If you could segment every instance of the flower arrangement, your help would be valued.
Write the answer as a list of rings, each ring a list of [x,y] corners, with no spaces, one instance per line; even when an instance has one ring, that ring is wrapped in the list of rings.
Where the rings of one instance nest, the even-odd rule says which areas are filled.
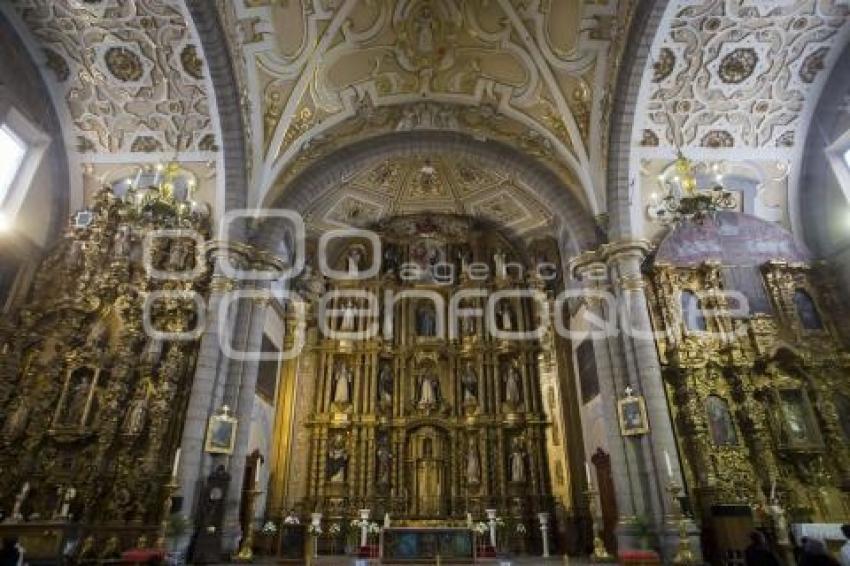
[[[505,527],[506,526],[505,521],[500,517],[498,517],[493,520],[497,529],[501,529]]]
[[[515,527],[515,531],[516,533],[521,535],[526,533],[527,531],[525,524],[521,522],[518,522]]]
[[[333,523],[329,528],[329,533],[333,535],[339,534],[341,531],[341,525],[338,523]]]
[[[370,524],[370,522],[366,519],[356,519],[351,521],[351,527],[359,529],[364,528],[368,529]]]
[[[367,528],[367,532],[371,534],[375,534],[379,533],[381,529],[379,525],[374,522],[372,522],[368,524]]]
[[[261,531],[263,535],[273,535],[278,531],[277,527],[273,521],[269,520],[263,524]]]
[[[482,535],[488,532],[489,528],[487,524],[483,522],[479,522],[477,523],[476,523],[473,530],[480,535]]]
[[[320,524],[316,524],[312,523],[308,526],[308,533],[317,536],[321,535],[323,531]]]

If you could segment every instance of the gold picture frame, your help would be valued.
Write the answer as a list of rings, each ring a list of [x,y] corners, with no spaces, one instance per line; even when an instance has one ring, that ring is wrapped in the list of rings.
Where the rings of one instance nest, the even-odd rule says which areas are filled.
[[[230,415],[226,406],[220,414],[211,416],[209,419],[205,444],[205,451],[209,453],[224,454],[229,455],[233,453],[236,441],[237,419]]]
[[[650,433],[645,403],[643,396],[635,396],[629,391],[626,396],[618,401],[618,416],[622,436],[635,436]]]

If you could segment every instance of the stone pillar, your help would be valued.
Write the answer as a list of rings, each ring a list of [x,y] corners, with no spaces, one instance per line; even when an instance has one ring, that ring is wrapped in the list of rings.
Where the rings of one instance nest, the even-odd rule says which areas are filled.
[[[646,293],[646,283],[641,272],[641,266],[649,249],[646,242],[625,242],[612,244],[606,257],[615,283],[621,327],[620,337],[627,362],[628,384],[645,399],[650,433],[630,439],[641,462],[641,484],[644,494],[644,513],[652,517],[658,533],[665,561],[671,561],[675,555],[679,542],[678,526],[668,519],[678,515],[677,503],[670,495],[671,482],[684,487],[676,443],[651,321]],[[668,473],[665,453],[670,457],[670,468]],[[692,547],[699,548],[698,540]],[[618,399],[625,393],[619,392]]]
[[[617,400],[628,378],[619,335],[608,335],[600,329],[595,329],[600,333],[593,341],[602,406],[604,411],[606,427],[606,449],[609,453],[621,528],[618,537],[622,546],[626,548],[634,543],[628,536],[625,527],[631,519],[637,515],[639,506],[636,500],[640,495],[633,492],[634,487],[640,487],[635,474],[637,466],[628,453],[626,441],[620,433],[618,415]],[[601,321],[616,320],[617,313],[613,312],[613,304],[604,297],[613,297],[613,292],[608,282],[608,267],[593,254],[579,258],[572,271],[582,282],[588,293],[585,299],[586,308],[589,314]],[[588,446],[585,462],[590,461],[594,447]]]
[[[183,498],[182,513],[190,517],[190,525],[187,533],[181,540],[181,549],[187,549],[192,534],[197,501],[202,485],[211,469],[211,457],[204,452],[204,445],[208,418],[220,408],[220,394],[221,386],[226,370],[222,369],[218,330],[218,315],[222,294],[234,284],[223,275],[219,266],[220,253],[212,257],[215,265],[206,314],[206,328],[201,338],[195,371],[186,412],[181,443],[181,462],[179,473],[180,494]]]
[[[239,520],[243,480],[249,445],[257,375],[259,365],[257,356],[248,355],[243,359],[231,360],[226,390],[228,404],[233,408],[234,414],[238,421],[235,447],[230,459],[228,470],[231,475],[231,484],[225,505],[223,532],[223,547],[226,552],[236,551],[241,533],[241,525]],[[233,335],[237,337],[245,337],[233,345],[234,349],[250,353],[257,353],[261,351],[266,309],[270,298],[257,296],[262,292],[255,289],[251,295],[239,301],[237,320]]]

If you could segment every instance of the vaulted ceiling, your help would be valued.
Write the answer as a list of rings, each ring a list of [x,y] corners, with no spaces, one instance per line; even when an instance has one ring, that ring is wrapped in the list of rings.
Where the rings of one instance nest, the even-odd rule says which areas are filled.
[[[181,160],[210,163],[219,213],[232,186],[223,173],[223,146],[234,142],[234,132],[222,132],[218,110],[222,86],[212,81],[203,46],[224,42],[230,54],[235,95],[243,126],[236,141],[243,144],[250,206],[276,201],[305,169],[351,144],[392,132],[449,131],[508,144],[551,169],[591,216],[607,213],[611,196],[622,192],[633,216],[643,218],[642,197],[654,189],[654,175],[680,144],[695,159],[711,163],[740,162],[765,173],[752,189],[750,211],[766,210],[794,200],[795,177],[810,116],[830,68],[850,36],[850,9],[846,0],[520,0],[213,0],[220,26],[203,31],[224,36],[202,40],[187,4],[180,0],[9,0],[0,6],[23,36],[41,67],[63,125],[72,185],[81,195],[82,178],[101,164],[157,162],[172,158],[179,150]],[[609,140],[616,86],[624,50],[637,51],[646,43],[649,57],[634,61],[638,71],[626,97],[634,117],[625,138]],[[380,199],[383,212],[410,209],[408,182]],[[640,35],[629,36],[633,23],[651,11],[657,15]],[[627,171],[626,178],[606,187],[606,170],[613,165]],[[398,164],[409,180],[422,165],[416,159]],[[772,210],[770,219],[793,225],[793,212]],[[461,210],[470,204],[453,196],[442,204]],[[434,165],[452,180],[457,172],[440,162]],[[323,203],[322,214],[335,209],[339,199]],[[381,191],[381,187],[360,185],[357,191]],[[457,186],[449,182],[444,190],[456,196]]]

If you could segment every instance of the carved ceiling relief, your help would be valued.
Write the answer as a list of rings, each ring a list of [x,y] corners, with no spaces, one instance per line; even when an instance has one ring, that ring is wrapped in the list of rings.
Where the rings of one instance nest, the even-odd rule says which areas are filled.
[[[181,150],[217,151],[217,141],[208,103],[204,64],[181,5],[171,0],[139,0],[127,3],[110,0],[95,3],[46,0],[12,0],[11,8],[42,47],[49,78],[66,102],[65,113],[72,123],[78,153],[145,153]]]
[[[456,214],[467,214],[500,223],[524,237],[551,224],[553,217],[549,210],[505,172],[496,170],[469,157],[451,157],[438,154],[396,157],[374,162],[343,179],[330,198],[319,198],[307,212],[307,221],[310,228],[317,230],[350,226],[363,227],[371,225],[381,218],[402,214],[414,214],[426,211],[438,211]]]
[[[417,129],[444,129],[464,131],[480,137],[510,140],[529,147],[573,185],[584,185],[584,200],[595,205],[589,164],[596,150],[588,150],[590,142],[603,136],[600,106],[607,90],[608,54],[613,31],[621,26],[618,1],[588,5],[578,2],[504,2],[441,0],[397,0],[382,2],[262,2],[239,0],[217,3],[227,25],[231,49],[250,91],[255,166],[262,167],[257,184],[260,197],[269,185],[284,186],[303,165],[341,145],[378,133]],[[477,116],[487,110],[499,120]]]
[[[669,9],[673,14],[666,31],[662,29],[664,39],[655,56],[645,129],[670,144],[680,135],[683,145],[710,147],[792,147],[809,88],[824,68],[824,62],[835,39],[850,22],[850,7],[837,0],[821,2],[793,1],[780,4],[755,2],[744,5],[741,1],[703,0],[699,2],[680,1]],[[651,138],[645,133],[644,140]]]

